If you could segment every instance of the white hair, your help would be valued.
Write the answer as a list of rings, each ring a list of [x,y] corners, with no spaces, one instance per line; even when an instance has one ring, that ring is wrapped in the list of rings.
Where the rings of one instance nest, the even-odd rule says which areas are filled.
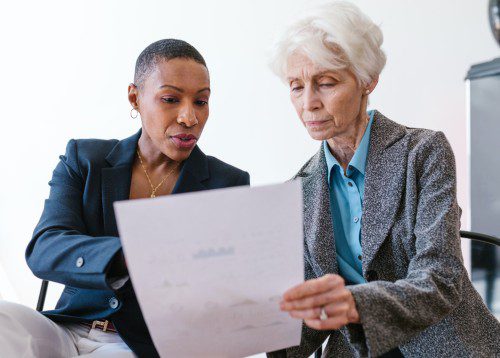
[[[302,16],[288,27],[281,40],[276,44],[270,64],[273,71],[281,78],[285,80],[287,69],[288,56],[300,51],[315,63],[327,69],[335,70],[350,69],[360,82],[366,85],[370,83],[379,76],[385,66],[386,58],[385,54],[381,48],[383,41],[383,35],[380,28],[356,6],[348,2],[340,1],[335,1],[317,7],[307,14]]]

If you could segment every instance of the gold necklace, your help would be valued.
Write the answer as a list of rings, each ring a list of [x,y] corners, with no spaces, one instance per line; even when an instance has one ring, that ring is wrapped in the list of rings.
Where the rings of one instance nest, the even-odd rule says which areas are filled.
[[[139,149],[137,149],[137,153],[140,163],[141,166],[146,176],[151,188],[151,198],[155,198],[156,196],[156,192],[165,181],[172,173],[176,168],[177,166],[176,164],[166,175],[156,187],[153,185],[149,175],[143,163],[142,158],[140,154]]]

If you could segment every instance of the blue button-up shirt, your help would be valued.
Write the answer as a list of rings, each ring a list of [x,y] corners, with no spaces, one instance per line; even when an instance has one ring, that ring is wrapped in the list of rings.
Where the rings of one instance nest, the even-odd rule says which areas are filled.
[[[368,111],[370,119],[360,143],[347,168],[346,174],[335,157],[331,154],[327,142],[323,142],[328,171],[328,179],[333,226],[339,273],[348,283],[354,284],[366,282],[362,274],[361,224],[364,192],[365,169],[369,146],[371,126],[373,121],[374,111]]]

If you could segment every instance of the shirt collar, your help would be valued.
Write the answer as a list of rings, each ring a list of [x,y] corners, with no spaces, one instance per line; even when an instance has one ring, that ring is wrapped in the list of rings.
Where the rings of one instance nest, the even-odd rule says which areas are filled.
[[[354,154],[354,155],[349,164],[347,172],[348,175],[352,174],[352,170],[351,167],[354,168],[364,175],[365,174],[366,162],[368,153],[370,137],[371,128],[375,111],[371,109],[368,113],[370,118],[364,134],[360,143]],[[330,182],[330,175],[333,167],[337,165],[340,169],[340,165],[337,160],[331,153],[328,146],[327,141],[323,141],[325,156],[326,161],[328,169],[328,182]]]

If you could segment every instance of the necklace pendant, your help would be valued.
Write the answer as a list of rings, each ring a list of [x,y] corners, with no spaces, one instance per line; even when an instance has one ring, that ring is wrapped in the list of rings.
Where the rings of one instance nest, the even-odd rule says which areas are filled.
[[[151,198],[155,198],[156,196],[153,192],[151,195]]]

